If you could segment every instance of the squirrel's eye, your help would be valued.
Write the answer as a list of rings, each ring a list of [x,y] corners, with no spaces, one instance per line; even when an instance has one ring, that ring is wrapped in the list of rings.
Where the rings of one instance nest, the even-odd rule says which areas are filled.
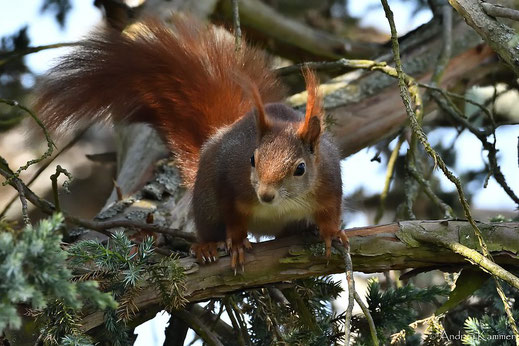
[[[297,167],[294,173],[294,176],[302,176],[305,172],[305,163],[303,162],[301,162]]]
[[[255,167],[255,159],[253,154],[250,159],[251,166],[254,167]]]

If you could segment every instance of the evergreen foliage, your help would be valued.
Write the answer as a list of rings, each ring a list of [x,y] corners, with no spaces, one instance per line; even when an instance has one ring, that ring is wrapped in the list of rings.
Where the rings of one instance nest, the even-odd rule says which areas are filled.
[[[113,296],[119,304],[118,309],[109,308],[105,315],[105,326],[108,333],[107,337],[113,345],[127,345],[129,341],[126,323],[136,314],[137,308],[134,302],[134,297],[145,288],[152,286],[160,293],[165,307],[170,310],[182,307],[187,302],[183,296],[185,275],[182,268],[174,258],[164,258],[159,261],[153,256],[153,237],[148,237],[136,246],[122,231],[118,231],[104,244],[91,240],[80,241],[70,246],[68,250],[71,255],[70,266],[78,273],[83,273],[77,277],[81,280],[92,279],[99,281],[103,290],[112,292]]]
[[[462,340],[463,344],[472,346],[493,345],[516,345],[515,340],[504,310],[503,305],[497,293],[494,280],[488,280],[480,289],[475,292],[472,299],[465,301],[460,307],[448,313],[450,324],[449,328],[452,332],[457,329],[465,331]],[[502,283],[503,289],[511,304],[515,320],[517,321],[519,317],[519,292],[506,283]]]
[[[0,277],[4,278],[0,283],[0,335],[6,328],[15,329],[20,328],[22,320],[17,311],[20,304],[26,304],[37,318],[37,324],[40,328],[40,339],[46,344],[91,345],[94,341],[80,331],[80,310],[85,309],[98,309],[105,310],[105,326],[111,345],[127,345],[129,341],[126,324],[134,315],[137,309],[133,300],[136,294],[146,287],[153,286],[161,294],[165,306],[171,309],[182,307],[186,302],[182,294],[185,289],[183,269],[174,258],[164,258],[159,261],[153,256],[153,238],[149,237],[137,245],[133,244],[123,232],[118,232],[105,244],[91,240],[79,241],[65,250],[61,241],[62,234],[59,230],[63,222],[63,217],[56,213],[51,219],[41,221],[37,227],[28,226],[18,232],[5,222],[0,221]]]
[[[436,296],[448,296],[449,290],[443,286],[433,286],[421,289],[410,284],[400,287],[382,290],[378,280],[373,279],[368,282],[367,302],[369,310],[373,318],[377,331],[378,337],[382,344],[389,344],[390,336],[401,331],[405,332],[406,344],[420,345],[420,336],[415,334],[414,329],[409,325],[418,319],[419,304],[436,302]],[[355,345],[371,345],[371,339],[368,326],[363,316],[356,316],[353,320],[353,331],[359,334],[355,341]]]
[[[51,218],[41,221],[36,227],[28,226],[18,232],[4,223],[0,223],[1,230],[0,237],[0,288],[0,333],[7,328],[14,329],[20,328],[22,320],[17,311],[18,305],[23,304],[34,310],[36,314],[47,315],[51,310],[62,316],[55,321],[63,321],[63,328],[60,328],[60,335],[71,334],[79,334],[79,330],[75,321],[75,312],[82,308],[85,302],[100,309],[117,306],[110,294],[99,291],[96,283],[91,281],[81,282],[74,282],[72,272],[67,267],[68,254],[61,246],[61,234],[59,230],[63,222],[63,217],[59,214],[55,214]],[[49,325],[47,330],[54,330],[54,326]],[[52,337],[48,340],[60,340]]]
[[[506,316],[503,315],[499,317],[490,317],[489,315],[485,315],[480,319],[469,317],[465,322],[464,327],[466,332],[463,338],[463,344],[473,346],[485,346],[502,345],[504,346],[516,344],[513,334],[509,326]],[[514,318],[519,317],[519,314],[514,314]]]
[[[332,308],[331,301],[339,296],[342,290],[339,282],[334,282],[330,276],[325,277],[296,280],[293,287],[281,289],[284,295],[290,303],[289,305],[278,304],[267,289],[256,290],[244,293],[239,296],[243,299],[241,303],[243,313],[248,314],[250,323],[249,334],[254,345],[270,345],[280,341],[290,345],[327,345],[336,343],[343,338],[343,319],[335,315]]]

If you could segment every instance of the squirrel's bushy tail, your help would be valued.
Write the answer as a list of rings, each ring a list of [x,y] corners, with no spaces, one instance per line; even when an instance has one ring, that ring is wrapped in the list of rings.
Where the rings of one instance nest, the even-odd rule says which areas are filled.
[[[231,124],[255,106],[249,91],[243,89],[243,80],[253,81],[264,103],[278,101],[282,96],[281,87],[269,68],[265,55],[257,49],[244,45],[236,52],[233,36],[223,29],[204,25],[191,18],[175,18],[173,31],[157,20],[149,19],[137,24],[129,31],[122,33],[112,30],[104,30],[92,36],[63,58],[50,72],[49,77],[40,87],[36,106],[43,121],[51,130],[67,126],[79,121],[102,121],[111,117],[116,120],[142,121],[152,124],[161,134],[179,161],[186,184],[192,185],[197,169],[199,152],[202,145],[219,128]]]

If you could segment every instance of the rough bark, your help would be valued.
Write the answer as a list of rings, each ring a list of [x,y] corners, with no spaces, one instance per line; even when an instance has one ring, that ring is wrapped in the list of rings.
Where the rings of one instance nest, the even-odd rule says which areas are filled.
[[[353,71],[324,84],[325,106],[327,114],[332,120],[331,130],[334,134],[343,156],[346,157],[395,133],[405,124],[407,116],[401,100],[395,79],[378,72]],[[463,22],[458,20],[453,27],[453,58],[449,61],[440,86],[447,88],[462,87],[473,84],[488,72],[487,64],[495,61],[493,52],[482,44],[481,38]],[[442,43],[437,24],[433,21],[401,39],[401,51],[402,61],[406,73],[422,82],[429,82],[441,48]],[[305,98],[298,94],[290,98],[289,102],[296,107],[303,105]],[[378,60],[391,62],[391,56],[381,56]]]
[[[186,298],[191,302],[201,301],[212,297],[217,297],[234,291],[254,288],[285,281],[343,272],[345,263],[339,254],[334,253],[328,261],[323,255],[324,245],[317,239],[309,235],[304,237],[296,236],[253,244],[253,250],[246,255],[245,271],[236,275],[231,270],[228,256],[222,258],[214,264],[199,266],[192,257],[183,258],[179,261],[186,270]],[[463,266],[470,265],[464,258],[445,248],[423,240],[429,234],[476,249],[478,242],[469,223],[465,221],[445,221],[406,221],[387,225],[352,229],[347,232],[350,238],[352,260],[354,270],[367,273],[398,269],[447,270],[458,270]],[[489,249],[492,253],[496,262],[504,266],[519,267],[519,261],[516,256],[519,250],[519,223],[504,223],[488,224],[480,223],[479,226],[483,233]],[[160,295],[151,288],[139,294],[134,301],[137,307],[147,315],[154,314],[161,309]],[[83,317],[83,330],[88,331],[103,323],[103,313],[96,312]]]
[[[476,0],[449,0],[449,2],[465,20],[467,24],[471,26],[508,65],[514,72],[519,77],[519,54],[518,50],[519,42],[516,32],[511,28],[485,13],[480,1]]]
[[[296,20],[284,16],[263,2],[258,0],[241,0],[239,4],[240,23],[246,28],[252,29],[264,36],[279,42],[283,45],[293,46],[315,57],[325,59],[338,59],[342,57],[358,58],[362,57],[366,58],[371,57],[378,51],[379,45],[366,42],[359,42],[345,39],[320,30],[315,29]],[[221,1],[221,10],[226,17],[231,18],[231,8],[230,1]]]

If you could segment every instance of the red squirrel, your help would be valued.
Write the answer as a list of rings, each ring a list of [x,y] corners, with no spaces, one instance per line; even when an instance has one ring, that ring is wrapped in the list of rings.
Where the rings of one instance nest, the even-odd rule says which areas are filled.
[[[231,254],[231,267],[244,266],[244,249],[252,247],[247,238],[248,231],[255,235],[279,235],[292,226],[310,223],[317,226],[326,246],[326,256],[330,255],[332,238],[338,238],[346,245],[347,237],[340,228],[342,189],[338,150],[324,131],[322,104],[316,76],[309,70],[304,71],[308,96],[305,116],[281,103],[283,89],[274,72],[269,68],[266,56],[262,51],[244,44],[237,50],[232,36],[220,28],[204,25],[192,19],[176,18],[173,22],[175,30],[156,20],[148,19],[139,24],[136,30],[121,33],[107,28],[85,40],[54,67],[39,89],[37,108],[44,123],[52,130],[71,125],[81,120],[98,121],[109,119],[148,123],[155,128],[175,155],[186,186],[192,190],[192,208],[199,241],[192,247],[200,263],[217,259],[217,244],[224,241]]]

